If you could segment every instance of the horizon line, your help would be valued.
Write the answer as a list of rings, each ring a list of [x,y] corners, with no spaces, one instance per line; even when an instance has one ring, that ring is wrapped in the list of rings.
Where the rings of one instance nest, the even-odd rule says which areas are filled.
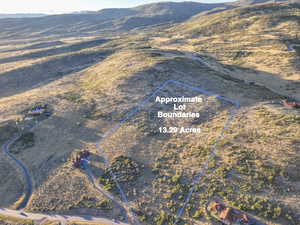
[[[58,11],[54,10],[47,11],[43,10],[25,11],[7,12],[9,11],[3,12],[2,13],[0,9],[0,12],[1,15],[20,15],[24,14],[24,15],[28,14],[33,15],[46,15],[44,16],[51,15],[70,14],[82,13],[87,12],[96,12],[105,9],[121,9],[132,8],[140,6],[149,4],[162,3],[166,3],[170,2],[174,3],[191,2],[206,4],[211,4],[222,3],[233,2],[237,0],[225,0],[218,2],[210,2],[191,0],[187,0],[179,1],[171,0],[169,1],[162,1],[150,3],[147,3],[143,4],[143,3],[132,6],[126,7],[106,7],[100,8],[95,10],[94,8],[92,9],[72,10],[65,10],[61,11],[57,10]]]

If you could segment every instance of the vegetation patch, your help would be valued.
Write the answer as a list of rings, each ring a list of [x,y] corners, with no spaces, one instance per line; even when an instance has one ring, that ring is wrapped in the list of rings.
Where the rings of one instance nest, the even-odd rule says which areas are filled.
[[[86,196],[82,196],[80,200],[80,201],[76,207],[81,208],[98,208],[102,210],[111,210],[113,209],[113,205],[111,201],[109,200],[103,200],[99,201],[99,199],[94,198]]]
[[[251,52],[245,51],[236,51],[234,52],[227,52],[224,54],[226,58],[227,57],[233,59],[231,60],[236,60],[243,57],[246,57],[252,54]]]
[[[69,92],[62,95],[57,96],[62,99],[66,99],[67,100],[74,103],[82,103],[85,101],[82,98],[81,94],[77,92]]]
[[[116,181],[123,183],[132,182],[136,180],[140,174],[141,173],[141,169],[138,163],[129,157],[125,156],[117,156],[112,162],[109,168],[105,170],[104,174],[100,177],[100,183],[106,185],[107,189],[111,189],[114,185],[113,186],[113,181],[111,176],[111,172],[113,172],[116,177]]]

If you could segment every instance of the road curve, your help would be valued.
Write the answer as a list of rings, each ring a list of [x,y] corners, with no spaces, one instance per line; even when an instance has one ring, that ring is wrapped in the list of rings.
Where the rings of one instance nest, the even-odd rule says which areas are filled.
[[[7,157],[13,161],[22,172],[26,183],[25,186],[26,186],[25,195],[22,201],[17,208],[17,210],[20,210],[25,208],[32,194],[32,190],[33,184],[29,171],[23,163],[19,160],[12,154],[9,151],[10,146],[16,142],[22,135],[25,132],[23,131],[9,140],[2,146],[3,152]],[[36,125],[31,125],[26,128],[29,129],[29,130],[34,128],[35,126]]]

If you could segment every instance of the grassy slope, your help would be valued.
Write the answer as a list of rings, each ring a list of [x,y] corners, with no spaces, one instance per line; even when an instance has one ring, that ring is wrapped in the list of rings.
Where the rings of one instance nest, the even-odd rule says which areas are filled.
[[[96,198],[95,193],[87,182],[81,171],[71,169],[71,160],[73,151],[88,148],[96,154],[94,143],[110,128],[141,100],[166,80],[173,79],[189,83],[239,101],[244,105],[231,130],[227,132],[226,139],[219,146],[223,154],[218,155],[218,161],[212,161],[209,174],[189,205],[184,218],[187,224],[205,224],[209,223],[203,212],[203,205],[211,196],[218,196],[244,210],[257,216],[269,224],[293,224],[291,217],[299,212],[297,203],[299,199],[299,175],[294,168],[298,167],[297,145],[299,137],[299,118],[272,105],[264,104],[270,100],[277,100],[282,97],[262,87],[249,85],[214,71],[195,61],[187,58],[179,51],[148,48],[147,38],[137,35],[121,39],[115,40],[95,49],[87,49],[77,54],[84,56],[84,52],[99,51],[109,48],[113,50],[105,59],[101,58],[88,67],[44,85],[37,89],[27,90],[0,100],[1,121],[20,117],[20,112],[37,102],[47,102],[54,107],[54,116],[40,125],[35,131],[37,141],[33,148],[27,149],[18,156],[27,164],[35,178],[36,189],[28,209],[37,210],[66,210],[76,207],[97,207],[91,199]],[[163,221],[171,220],[179,206],[177,201],[186,195],[189,184],[180,180],[191,180],[191,175],[179,177],[166,167],[154,168],[159,175],[155,182],[157,186],[163,185],[163,190],[157,194],[164,204],[160,212],[151,204],[143,203],[146,199],[132,199],[135,208],[141,211],[141,217],[147,220],[146,224],[158,224]],[[166,137],[166,144],[158,150],[157,160],[170,167],[177,165],[180,169],[188,166],[191,159],[201,162],[208,153],[207,147],[189,135],[187,144],[183,139]],[[220,112],[204,124],[208,127],[208,137],[215,138],[215,132],[220,130],[220,123],[224,115]],[[143,132],[152,126],[147,120],[141,119],[134,128]],[[44,67],[38,66],[37,74],[47,71]],[[184,51],[190,47],[186,44],[176,48]],[[143,137],[137,137],[139,145],[143,146]],[[98,167],[102,163],[96,164],[99,159],[95,156],[94,165]],[[27,59],[22,59],[23,63],[35,63]],[[66,64],[62,69],[70,69],[71,65]],[[125,136],[121,143],[129,141]],[[181,160],[175,164],[176,158]],[[46,56],[43,60],[48,61]],[[62,189],[64,194],[60,195]]]
[[[299,55],[297,51],[290,51],[288,46],[292,43],[299,43],[299,33],[300,9],[299,5],[294,4],[284,5],[267,4],[261,5],[239,8],[211,15],[201,15],[193,17],[190,21],[170,29],[170,33],[166,36],[163,32],[160,38],[155,38],[154,42],[165,48],[182,48],[210,55],[225,64],[229,64],[237,67],[255,69],[256,73],[246,73],[246,70],[238,70],[232,75],[241,79],[256,82],[285,94],[299,99],[300,97],[298,81],[300,77],[299,68]]]
[[[35,140],[34,145],[29,148],[22,149],[16,156],[26,164],[34,178],[35,189],[33,196],[27,209],[34,211],[66,210],[73,209],[77,214],[86,213],[80,208],[94,208],[98,209],[98,214],[109,217],[115,211],[111,210],[105,210],[101,211],[102,207],[99,203],[106,199],[92,188],[84,174],[72,169],[71,159],[75,156],[71,153],[75,150],[81,150],[89,144],[94,142],[99,138],[98,133],[98,129],[94,123],[86,124],[84,118],[84,112],[86,104],[78,104],[78,90],[74,82],[78,77],[79,74],[70,72],[69,76],[61,76],[48,84],[48,82],[41,84],[41,88],[35,88],[27,90],[18,89],[14,89],[18,93],[1,99],[1,137],[0,142],[1,145],[16,132],[13,126],[17,120],[23,117],[25,112],[34,105],[42,102],[48,104],[54,110],[54,115],[48,120],[41,122],[33,132],[35,133]],[[1,191],[1,207],[11,207],[17,199],[22,193],[22,183],[15,184],[18,172],[15,168],[10,166],[6,158],[1,161],[1,172],[6,172],[5,179],[1,179]],[[44,72],[44,65],[51,61],[51,57],[47,56],[47,51],[53,48],[46,50],[39,65],[39,69],[33,69],[31,72],[37,75]],[[76,54],[84,58],[86,53],[94,50],[88,46],[87,48],[81,51]],[[18,51],[25,55],[41,51],[45,51],[44,49],[33,49],[35,50]],[[16,73],[24,68],[15,61],[13,66]],[[30,57],[22,59],[25,65],[35,64]],[[57,61],[61,63],[62,69],[70,70],[74,66]],[[74,146],[70,138],[74,136],[74,132],[78,134],[77,142]],[[76,49],[70,49],[65,54],[66,58],[76,52]],[[13,51],[10,56],[13,57],[19,53]],[[2,76],[7,76],[5,69],[3,70]],[[36,81],[32,80],[31,86],[36,85]],[[80,64],[82,60],[77,58],[76,62]],[[8,120],[10,120],[11,126],[6,125]],[[24,47],[19,45],[15,49]]]
[[[101,107],[94,113],[97,118],[114,118],[122,119],[124,114],[118,114],[122,109],[128,111],[131,107],[131,102],[136,102],[142,98],[144,92],[149,93],[148,88],[154,86],[153,81],[161,83],[165,80],[170,79],[182,80],[182,74],[184,74],[184,81],[202,87],[209,80],[213,80],[215,87],[211,86],[212,90],[218,92],[221,88],[226,96],[231,96],[230,92],[234,93],[234,99],[240,100],[244,105],[248,105],[239,115],[237,121],[220,147],[222,151],[219,161],[222,165],[219,169],[211,170],[211,175],[207,176],[205,184],[198,188],[202,191],[197,192],[186,213],[186,222],[193,224],[191,217],[206,223],[202,216],[204,203],[212,196],[219,196],[238,207],[256,215],[269,224],[293,224],[291,217],[295,217],[298,210],[296,202],[299,197],[299,188],[294,179],[299,175],[289,174],[292,170],[289,163],[291,159],[298,161],[295,145],[299,136],[299,116],[287,115],[274,106],[269,107],[263,103],[265,96],[270,96],[271,100],[279,97],[259,87],[254,87],[218,78],[218,74],[190,60],[186,59],[176,52],[153,49],[138,49],[132,48],[117,53],[99,64],[88,69],[86,75],[82,80],[82,84],[88,95],[96,93],[104,98]],[[141,210],[142,218],[148,218],[146,223],[155,224],[159,221],[172,221],[172,217],[176,211],[178,197],[186,194],[186,183],[177,183],[178,189],[174,191],[174,183],[168,181],[174,176],[168,166],[157,169],[160,176],[155,182],[157,186],[164,186],[163,190],[158,195],[165,206],[160,210],[168,212],[169,216],[153,209],[149,199],[138,198],[136,205],[137,209]],[[163,149],[158,155],[158,163],[162,157],[164,165],[174,165],[174,158],[196,159],[203,160],[203,155],[206,148],[191,140],[188,145],[185,155],[177,155],[180,147],[175,151],[171,151],[170,146],[182,146],[186,144],[180,140],[169,137],[167,146],[157,147]],[[121,143],[131,146],[135,141],[137,146],[143,145],[143,138],[129,137],[132,130],[139,129],[128,126],[114,139],[108,145],[113,154],[120,154],[117,146]],[[217,119],[208,122],[209,126],[216,131],[220,125]],[[138,127],[149,127],[148,121],[141,118]],[[187,163],[183,160],[181,165],[176,167],[183,168]],[[156,223],[152,220],[154,212]],[[144,87],[145,91],[141,91],[140,87]],[[182,180],[190,178],[182,176]],[[169,195],[164,194],[167,192],[174,193]],[[168,151],[172,155],[165,155]],[[129,189],[127,194],[132,195]],[[240,90],[243,86],[243,94]],[[221,87],[222,82],[226,83]],[[130,63],[126,60],[130,58]]]

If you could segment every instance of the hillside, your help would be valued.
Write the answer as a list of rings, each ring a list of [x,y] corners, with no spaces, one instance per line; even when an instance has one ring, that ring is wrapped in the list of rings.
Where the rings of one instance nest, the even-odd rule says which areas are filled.
[[[1,121],[17,121],[28,108],[40,102],[46,103],[53,108],[54,115],[41,123],[33,131],[35,136],[34,146],[15,149],[16,154],[28,167],[35,181],[34,192],[26,209],[34,212],[47,211],[64,211],[77,214],[96,213],[91,209],[97,209],[97,214],[112,218],[114,214],[119,218],[124,218],[116,205],[111,205],[109,211],[100,203],[107,200],[105,196],[97,194],[89,183],[84,171],[72,168],[72,159],[78,150],[88,149],[92,152],[91,167],[97,178],[97,182],[119,199],[119,195],[109,176],[105,175],[103,157],[107,157],[114,161],[114,157],[121,154],[130,157],[142,167],[142,179],[131,178],[122,182],[126,194],[130,199],[130,204],[144,224],[160,224],[160,221],[174,221],[175,215],[187,193],[194,174],[200,169],[199,164],[204,163],[209,154],[209,149],[222,128],[231,106],[215,99],[202,96],[213,106],[199,107],[204,119],[198,122],[205,131],[198,139],[192,134],[187,134],[183,137],[174,135],[158,135],[156,129],[161,124],[174,123],[167,120],[161,121],[144,114],[154,112],[161,107],[154,106],[127,123],[102,145],[110,152],[99,154],[94,143],[119,121],[150,93],[167,80],[172,79],[194,85],[241,102],[243,108],[224,140],[219,143],[222,150],[217,163],[224,165],[219,169],[208,171],[204,186],[199,186],[199,192],[195,193],[181,223],[194,224],[206,224],[210,221],[204,211],[204,205],[212,196],[220,196],[231,204],[243,209],[269,224],[291,224],[297,214],[297,175],[287,162],[294,158],[298,164],[295,145],[298,135],[298,116],[291,114],[286,115],[282,108],[270,103],[279,100],[283,97],[265,88],[251,85],[209,68],[187,55],[185,51],[163,50],[147,46],[145,39],[138,36],[129,36],[128,38],[113,40],[94,47],[88,47],[77,52],[77,64],[86,64],[85,55],[95,52],[106,52],[108,48],[113,51],[97,59],[94,63],[75,72],[70,71],[74,64],[62,63],[59,68],[70,72],[58,77],[54,80],[32,88],[13,88],[17,93],[8,92],[0,101]],[[167,96],[196,95],[186,89],[171,86],[164,92]],[[39,64],[44,64],[46,67],[40,65],[31,71],[33,76],[47,70],[47,63],[52,59],[45,56]],[[17,196],[2,195],[5,202],[13,204]],[[257,126],[269,127],[267,133],[254,133]],[[8,178],[5,182],[6,189],[15,184],[14,179]],[[28,64],[34,63],[36,59],[24,58],[21,63]],[[267,147],[262,155],[258,143],[264,143]],[[13,62],[11,66],[15,65],[15,70],[23,70],[19,63]],[[244,182],[248,184],[260,183],[262,185],[243,187]],[[155,154],[147,155],[149,149],[158,149]],[[250,164],[241,164],[241,158],[247,158]],[[15,82],[10,79],[6,85],[8,89]],[[33,78],[31,85],[35,86],[40,82]],[[70,52],[62,58],[68,58],[76,52]],[[15,191],[19,193],[22,188],[21,184]],[[288,186],[292,193],[285,193]],[[151,189],[151,181],[157,189]],[[133,184],[136,188],[135,192],[130,188]],[[255,203],[255,208],[246,208]],[[282,149],[277,141],[286,147]],[[242,191],[233,194],[234,189]],[[289,156],[285,155],[289,148]],[[138,150],[140,154],[132,154]]]
[[[277,132],[284,133],[282,129],[288,129],[292,133],[286,133],[288,138],[297,135],[298,119],[291,115],[287,115],[274,105],[267,105],[273,101],[277,101],[281,97],[263,88],[257,87],[224,77],[219,73],[204,67],[195,61],[186,58],[178,52],[154,50],[131,50],[118,53],[87,70],[87,76],[82,79],[84,89],[91,93],[96,93],[107,100],[101,100],[100,106],[108,104],[110,106],[96,109],[94,118],[124,118],[118,113],[123,109],[127,109],[129,103],[140,99],[140,93],[147,92],[167,79],[173,79],[195,84],[199,87],[207,88],[211,91],[217,91],[227,97],[231,97],[242,102],[244,113],[239,114],[235,123],[222,144],[219,163],[223,165],[216,170],[212,170],[205,180],[204,185],[199,185],[198,190],[186,210],[183,224],[207,224],[207,219],[203,205],[213,196],[219,196],[248,211],[253,213],[268,224],[293,224],[292,220],[288,222],[283,215],[289,211],[297,212],[298,208],[296,201],[287,203],[288,199],[298,199],[292,194],[283,194],[285,187],[281,186],[278,191],[273,190],[286,175],[275,175],[274,171],[289,170],[285,150],[290,149],[295,157],[294,142],[282,144],[287,148],[275,147],[275,139],[279,138]],[[226,105],[222,110],[211,108],[205,109],[199,108],[207,113],[212,110],[211,120],[203,123],[203,129],[208,129],[203,136],[197,138],[193,135],[179,136],[173,135],[165,137],[153,132],[162,124],[169,124],[166,120],[160,121],[152,120],[143,112],[133,121],[127,123],[110,138],[104,142],[103,147],[110,150],[105,154],[112,163],[115,155],[125,155],[144,165],[146,169],[141,179],[122,183],[128,196],[147,224],[159,224],[159,221],[173,221],[182,201],[182,196],[186,195],[192,180],[192,171],[198,171],[197,165],[203,163],[207,151],[214,139],[213,131],[218,133],[223,124],[227,114]],[[285,126],[280,122],[275,122],[281,118],[294,121],[290,123],[294,128]],[[102,182],[109,188],[116,191],[114,186],[110,187],[111,182],[104,177]],[[256,133],[258,127],[269,127],[266,133]],[[293,186],[293,193],[298,193],[298,186],[296,182],[289,184]],[[267,146],[262,154],[260,147],[262,143]],[[156,189],[152,190],[147,184],[152,182]],[[154,175],[146,174],[149,170],[156,171]],[[97,162],[97,167],[103,168],[103,164]],[[130,188],[133,184],[136,188],[134,192]],[[160,212],[154,209],[160,204]],[[130,63],[126,62],[126,58],[131,58]],[[150,110],[155,112],[154,105]],[[176,176],[181,178],[175,182]],[[179,175],[173,171],[180,171]],[[280,210],[280,217],[276,210]],[[273,199],[282,199],[277,202]],[[252,203],[256,206],[251,208]],[[273,177],[268,180],[269,175]]]
[[[271,4],[260,5],[234,9],[211,15],[197,15],[190,20],[178,26],[171,28],[168,35],[162,34],[162,38],[158,42],[163,46],[178,48],[179,46],[191,51],[195,51],[204,54],[209,55],[225,64],[234,65],[242,69],[233,73],[235,77],[251,82],[268,87],[275,91],[278,90],[285,95],[300,99],[299,86],[300,73],[299,70],[299,35],[300,29],[299,25],[300,7],[298,4]],[[258,70],[255,74],[248,73],[241,68],[248,68]]]
[[[300,123],[300,108],[284,106],[283,100],[288,96],[300,99],[299,84],[299,26],[300,6],[296,4],[277,4],[269,3],[236,8],[230,4],[204,4],[188,2],[152,4],[129,9],[107,9],[96,12],[51,16],[34,19],[0,19],[0,134],[0,224],[65,224],[180,225],[220,225],[207,208],[208,203],[216,199],[242,212],[253,220],[266,225],[297,225],[300,218],[300,159],[299,155]],[[172,113],[193,113],[199,117],[172,116]],[[169,104],[159,102],[157,97],[174,101]],[[199,99],[179,104],[181,98]],[[80,222],[68,219],[69,215],[80,217]],[[12,215],[4,212],[8,209],[16,210]],[[159,117],[159,113],[170,116]],[[52,220],[46,220],[50,213]]]
[[[1,30],[0,37],[7,39],[8,38],[28,37],[59,36],[67,36],[78,35],[83,36],[99,34],[106,32],[122,32],[138,28],[162,24],[169,24],[182,22],[201,12],[207,12],[211,14],[240,6],[251,5],[259,3],[272,2],[267,0],[255,1],[249,1],[242,0],[231,3],[208,4],[195,2],[171,2],[153,3],[132,8],[122,8],[104,9],[99,11],[77,12],[69,14],[46,16],[48,15],[6,15],[0,16],[0,26],[5,29]],[[37,20],[29,17],[35,17],[38,16],[44,16]],[[25,34],[20,32],[20,30],[25,30]]]
[[[231,4],[238,6],[247,6],[257,4],[271,3],[278,2],[290,2],[290,0],[274,0],[276,1],[272,0],[239,0],[234,2]]]

